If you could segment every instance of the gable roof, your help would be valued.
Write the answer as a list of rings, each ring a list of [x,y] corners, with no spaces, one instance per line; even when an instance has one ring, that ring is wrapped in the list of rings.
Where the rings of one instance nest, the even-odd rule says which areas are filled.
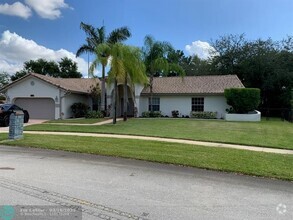
[[[196,76],[174,77],[157,77],[153,78],[153,94],[180,94],[178,95],[185,94],[223,94],[226,88],[244,88],[244,86],[237,76],[238,75],[210,75],[208,76]],[[150,94],[150,87],[148,86],[143,89],[141,93],[142,95],[146,95]]]
[[[98,83],[100,86],[100,81],[99,79],[87,78],[56,78],[39,74],[35,73],[29,73],[23,77],[9,84],[0,90],[0,91],[4,91],[9,88],[13,86],[19,82],[30,77],[34,77],[46,82],[52,85],[62,89],[68,91],[75,93],[84,93],[89,94],[92,86],[94,86]]]

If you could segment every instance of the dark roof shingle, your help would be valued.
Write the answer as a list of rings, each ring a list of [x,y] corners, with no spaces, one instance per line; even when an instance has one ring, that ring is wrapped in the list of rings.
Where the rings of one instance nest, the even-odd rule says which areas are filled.
[[[153,80],[153,94],[222,94],[226,88],[244,88],[243,84],[242,84],[237,75],[211,75],[207,76],[196,76],[174,77],[155,77]],[[143,89],[141,94],[146,95],[150,93],[150,87],[148,86]]]

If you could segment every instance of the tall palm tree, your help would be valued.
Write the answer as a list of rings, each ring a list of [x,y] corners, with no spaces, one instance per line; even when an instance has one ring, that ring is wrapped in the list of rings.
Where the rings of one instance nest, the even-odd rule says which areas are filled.
[[[116,43],[126,41],[131,35],[130,30],[126,27],[117,28],[112,31],[107,35],[106,34],[105,26],[99,27],[101,28],[96,28],[91,25],[81,22],[80,27],[86,34],[86,43],[82,45],[76,52],[76,56],[79,56],[84,53],[92,54],[96,54],[96,61],[94,67],[89,68],[89,73],[92,75],[95,67],[99,64],[103,65],[102,66],[101,93],[101,110],[106,110],[105,101],[105,69],[107,65],[109,57],[109,50],[104,46],[104,48],[98,48],[98,46],[106,43],[110,46]]]
[[[124,76],[124,86],[123,113],[123,120],[125,121],[127,120],[127,116],[128,90],[128,84],[130,84],[131,88],[134,88],[134,84],[136,83],[145,84],[147,83],[147,79],[145,66],[143,60],[142,51],[138,47],[124,46],[123,62],[126,72]]]
[[[110,53],[111,57],[110,66],[111,68],[109,72],[109,76],[108,78],[109,82],[113,82],[114,84],[113,104],[113,124],[116,124],[117,112],[117,99],[118,81],[122,81],[124,78],[126,74],[125,65],[124,67],[123,60],[123,45],[119,43],[115,43],[117,44],[112,45]]]
[[[161,41],[156,41],[152,36],[148,35],[145,37],[143,50],[144,56],[144,61],[146,66],[146,70],[149,77],[150,93],[150,101],[152,104],[153,92],[153,77],[156,76],[167,76],[169,71],[173,71],[178,72],[178,74],[182,76],[186,74],[185,73],[182,67],[175,63],[169,63],[167,57],[168,57],[168,53],[170,53],[174,50],[172,46],[169,42]],[[151,103],[151,107],[150,111],[153,112],[153,106]]]
[[[141,58],[141,53],[139,49],[135,47],[124,45],[120,43],[117,43],[111,46],[110,53],[111,58],[110,65],[111,67],[108,80],[114,83],[113,106],[114,113],[113,114],[113,124],[117,123],[116,122],[117,113],[117,98],[118,82],[124,82],[124,114],[128,115],[127,114],[127,99],[128,101],[127,92],[127,87],[129,82],[133,83],[138,82],[142,83],[146,82],[145,68]]]

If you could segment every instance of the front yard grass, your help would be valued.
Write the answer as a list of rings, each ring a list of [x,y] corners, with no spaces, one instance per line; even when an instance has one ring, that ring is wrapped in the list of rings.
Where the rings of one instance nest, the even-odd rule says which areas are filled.
[[[25,139],[14,141],[7,141],[7,134],[0,134],[1,145],[9,145],[41,148],[93,154],[129,158],[154,162],[175,164],[208,169],[246,174],[251,175],[283,179],[293,181],[293,155],[286,155],[267,153],[249,151],[232,149],[207,147],[179,144],[151,141],[123,139],[105,138],[69,136],[47,135],[43,139],[39,135],[25,134]]]
[[[115,125],[109,124],[98,126],[84,127],[76,126],[43,124],[27,126],[24,130],[39,131],[54,131],[100,133],[124,134],[137,135],[152,136],[174,138],[227,143],[258,146],[277,148],[293,149],[293,124],[288,122],[278,121],[273,120],[269,121],[264,120],[260,122],[228,122],[220,120],[205,120],[183,119],[131,119],[126,122],[120,121]]]
[[[46,123],[56,123],[60,124],[58,123],[74,124],[93,124],[107,120],[107,119],[104,118],[94,119],[76,118],[78,119],[72,119],[56,120],[52,120],[44,122]]]

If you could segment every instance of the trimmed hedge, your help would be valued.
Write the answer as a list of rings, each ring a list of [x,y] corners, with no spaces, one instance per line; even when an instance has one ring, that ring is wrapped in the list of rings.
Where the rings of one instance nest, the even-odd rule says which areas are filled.
[[[207,119],[216,119],[217,117],[217,112],[205,112],[207,111],[202,112],[198,112],[192,111],[190,114],[191,118]]]
[[[225,89],[224,94],[227,100],[227,104],[231,106],[232,106],[232,109],[228,111],[231,113],[240,113],[240,114],[255,110],[259,106],[260,102],[260,89],[254,88],[232,88],[230,89]]]
[[[152,111],[144,111],[146,112],[142,112],[142,117],[146,118],[155,117],[162,117],[161,111],[156,111],[150,112]]]
[[[104,116],[103,112],[99,111],[88,111],[85,116],[87,118],[104,118]]]

